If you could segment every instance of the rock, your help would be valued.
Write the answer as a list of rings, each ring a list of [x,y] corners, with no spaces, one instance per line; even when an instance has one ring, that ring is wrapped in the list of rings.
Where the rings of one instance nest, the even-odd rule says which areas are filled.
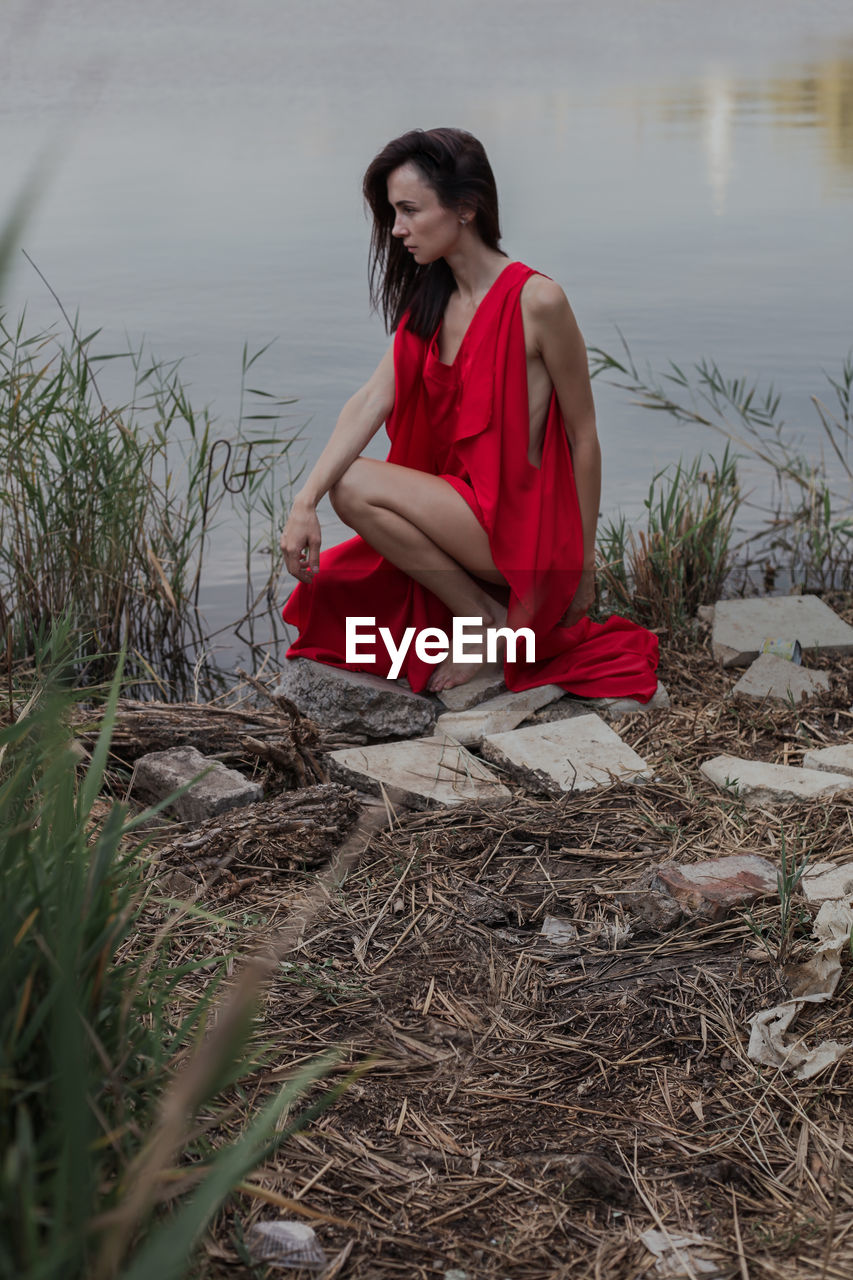
[[[853,893],[853,863],[839,865],[826,862],[820,862],[811,865],[807,865],[802,875],[800,884],[807,900],[815,904],[849,898]]]
[[[595,710],[602,714],[606,714],[609,719],[618,719],[628,715],[647,712],[655,710],[664,710],[670,707],[670,699],[666,687],[659,681],[652,697],[647,703],[642,703],[635,699],[629,698],[605,698],[592,700]]]
[[[485,735],[511,730],[528,718],[538,709],[563,697],[563,690],[557,685],[546,685],[519,692],[505,692],[464,711],[448,712],[439,716],[435,724],[435,734],[445,734],[466,745],[479,744]]]
[[[739,797],[754,804],[816,799],[844,793],[853,787],[853,778],[840,774],[741,759],[727,755],[721,755],[700,765],[702,774],[723,791],[728,789],[727,784],[734,783]]]
[[[627,715],[657,710],[666,709],[671,705],[668,692],[662,683],[658,682],[656,690],[650,701],[644,704],[632,698],[606,698],[578,699],[568,695],[542,708],[529,717],[529,723],[550,723],[592,713],[599,714],[610,719],[618,719]]]
[[[853,776],[853,742],[806,752],[803,762],[805,768]]]
[[[698,605],[696,616],[697,621],[706,625],[712,625],[714,620],[715,610],[715,605]]]
[[[203,755],[194,747],[186,746],[145,754],[136,761],[132,784],[134,790],[147,800],[161,801],[205,771],[210,771],[168,806],[179,819],[186,822],[199,822],[229,810],[263,800],[263,788],[221,763]]]
[[[436,696],[447,709],[455,712],[467,710],[488,699],[494,698],[506,692],[502,669],[486,668],[465,684],[441,691]]]
[[[768,698],[784,702],[799,702],[829,688],[830,680],[828,673],[806,669],[782,657],[764,653],[758,656],[732,688],[731,695],[762,701]]]
[[[648,775],[647,765],[599,716],[588,714],[565,721],[513,730],[507,733],[488,735],[483,739],[482,750],[485,758],[503,767],[507,773],[522,782],[548,792],[582,790],[608,785],[613,780],[631,781]]]
[[[713,654],[725,667],[746,665],[758,656],[767,638],[782,637],[799,640],[804,650],[847,654],[853,652],[853,628],[843,621],[829,606],[814,595],[784,596],[721,601],[715,607],[712,637]]]
[[[295,658],[284,663],[281,682],[274,692],[289,699],[300,712],[326,727],[341,731],[366,734],[375,738],[411,737],[430,732],[436,716],[436,702],[414,693],[406,686],[362,672],[352,672],[302,658]]]
[[[510,792],[483,763],[464,749],[453,744],[443,736],[340,750],[331,753],[328,758],[331,773],[342,780],[379,794],[384,789],[392,803],[422,808],[430,804],[451,805],[473,800],[487,802],[509,798]]]
[[[253,1261],[277,1268],[296,1269],[304,1268],[313,1270],[324,1269],[327,1264],[326,1255],[313,1228],[300,1221],[279,1220],[275,1221],[262,1221],[254,1224],[247,1233],[246,1242]]]
[[[553,945],[561,947],[572,946],[578,942],[579,936],[577,928],[569,919],[547,915],[543,919],[540,935]]]
[[[643,873],[635,883],[631,890],[620,892],[619,898],[624,910],[630,914],[634,921],[656,933],[667,932],[676,926],[681,920],[683,913],[682,907],[661,884],[658,877],[659,868],[654,866]]]
[[[733,907],[748,905],[760,897],[778,892],[777,869],[769,861],[756,855],[745,854],[729,856],[694,864],[681,864],[659,868],[654,887],[669,894],[679,904],[685,913],[712,921],[722,920]]]
[[[639,878],[630,891],[619,895],[623,907],[635,918],[656,932],[665,932],[676,926],[684,915],[714,922],[722,920],[732,908],[747,905],[758,898],[778,892],[777,871],[772,863],[756,855],[733,855],[694,864],[672,864],[651,867]]]

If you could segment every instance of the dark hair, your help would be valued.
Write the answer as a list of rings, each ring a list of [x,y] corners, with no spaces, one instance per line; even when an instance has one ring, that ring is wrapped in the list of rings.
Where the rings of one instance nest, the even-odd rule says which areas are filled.
[[[452,272],[443,258],[424,266],[415,263],[400,241],[391,235],[396,215],[388,200],[387,182],[391,172],[410,162],[434,191],[443,207],[454,210],[464,207],[474,209],[474,226],[486,246],[499,251],[500,233],[497,188],[483,145],[472,134],[456,128],[438,128],[430,130],[412,130],[388,143],[373,160],[365,174],[362,191],[373,216],[369,266],[370,293],[373,306],[382,312],[388,332],[395,330],[408,310],[407,328],[424,339],[433,336],[456,284]]]

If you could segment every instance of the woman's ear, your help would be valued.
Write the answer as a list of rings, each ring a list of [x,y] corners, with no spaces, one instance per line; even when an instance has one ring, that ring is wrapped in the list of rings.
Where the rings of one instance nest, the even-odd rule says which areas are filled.
[[[466,225],[474,222],[476,214],[476,209],[472,206],[459,206],[458,211],[459,224]]]

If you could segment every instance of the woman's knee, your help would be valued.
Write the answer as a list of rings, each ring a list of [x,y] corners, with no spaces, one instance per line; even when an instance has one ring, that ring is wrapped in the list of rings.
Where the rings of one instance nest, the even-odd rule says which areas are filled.
[[[358,457],[347,469],[329,491],[329,498],[336,513],[345,521],[357,508],[364,505],[364,475],[363,460]]]

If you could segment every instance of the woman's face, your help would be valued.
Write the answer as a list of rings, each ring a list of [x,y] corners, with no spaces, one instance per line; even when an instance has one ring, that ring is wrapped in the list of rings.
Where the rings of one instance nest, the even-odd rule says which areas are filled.
[[[427,184],[413,164],[407,163],[390,173],[387,184],[388,198],[396,214],[392,235],[401,240],[418,264],[425,265],[446,256],[457,246],[462,226],[459,213],[448,209],[441,204],[434,189]]]

